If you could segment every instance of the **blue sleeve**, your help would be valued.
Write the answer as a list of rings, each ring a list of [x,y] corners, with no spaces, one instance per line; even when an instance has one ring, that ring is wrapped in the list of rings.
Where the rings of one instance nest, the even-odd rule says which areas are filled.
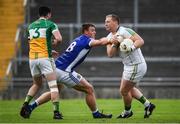
[[[86,44],[85,48],[90,49],[92,47],[88,44],[90,44],[91,38],[89,38],[86,40]]]

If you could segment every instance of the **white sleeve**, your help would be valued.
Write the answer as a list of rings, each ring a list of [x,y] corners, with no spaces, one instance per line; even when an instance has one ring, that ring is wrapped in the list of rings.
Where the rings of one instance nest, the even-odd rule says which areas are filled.
[[[60,31],[57,29],[55,29],[51,32],[54,33],[56,31]]]
[[[89,45],[91,48],[91,42],[95,41],[94,40],[92,37],[91,40],[89,41]]]
[[[121,35],[125,38],[129,38],[133,35],[125,28],[122,28],[122,29],[118,31],[120,35]]]

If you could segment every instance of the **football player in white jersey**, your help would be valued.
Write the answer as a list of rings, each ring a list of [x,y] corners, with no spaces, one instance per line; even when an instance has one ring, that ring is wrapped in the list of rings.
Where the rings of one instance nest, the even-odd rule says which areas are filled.
[[[59,86],[59,89],[61,89],[61,85],[63,84],[74,89],[85,93],[86,95],[86,103],[91,111],[92,111],[93,118],[112,118],[112,114],[106,114],[99,112],[99,111],[96,105],[96,99],[93,86],[81,75],[74,70],[74,69],[82,63],[90,51],[92,47],[103,45],[111,44],[111,42],[105,37],[98,40],[95,39],[96,32],[95,28],[96,27],[92,24],[87,23],[82,25],[82,35],[74,39],[67,49],[60,56],[59,55],[55,61],[56,66],[57,82]],[[47,92],[42,95],[36,100],[29,105],[29,110],[32,110],[28,114],[29,117],[31,113],[37,106],[42,104],[50,100],[50,92]]]
[[[118,53],[119,53],[120,58],[122,58],[122,62],[124,65],[124,69],[121,82],[120,85],[120,93],[124,102],[124,111],[116,118],[128,118],[132,116],[133,114],[131,107],[132,99],[134,98],[141,102],[145,107],[145,111],[144,118],[148,118],[152,113],[155,108],[155,105],[145,98],[138,88],[136,87],[136,83],[140,82],[141,78],[142,79],[146,72],[147,68],[145,60],[140,49],[143,45],[144,44],[144,40],[134,31],[132,29],[120,26],[120,20],[118,16],[114,14],[111,14],[106,16],[105,23],[105,27],[106,29],[109,33],[107,37],[109,39],[118,39],[118,43],[117,40],[113,40],[116,41],[112,43],[107,45],[107,53],[109,57],[112,57]],[[133,41],[133,45],[125,51],[120,51],[119,47],[121,42],[124,40],[122,39],[130,39]]]

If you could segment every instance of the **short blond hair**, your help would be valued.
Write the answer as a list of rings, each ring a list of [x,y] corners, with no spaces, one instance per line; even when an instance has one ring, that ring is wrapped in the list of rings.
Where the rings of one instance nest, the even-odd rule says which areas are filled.
[[[112,14],[108,14],[110,15],[106,15],[106,17],[111,17],[113,21],[117,21],[118,24],[120,24],[120,19],[118,15]]]

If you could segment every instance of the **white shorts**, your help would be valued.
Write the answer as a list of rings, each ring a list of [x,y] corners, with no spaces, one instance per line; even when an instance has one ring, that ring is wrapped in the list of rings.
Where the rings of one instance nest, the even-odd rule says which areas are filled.
[[[131,66],[124,65],[123,77],[121,77],[125,80],[132,81],[133,83],[137,83],[141,81],[141,80],[144,76],[145,75],[147,70],[147,66],[146,63],[139,63],[141,64],[129,65]]]
[[[55,66],[54,59],[52,58],[41,58],[37,59],[34,59],[29,61],[29,63],[31,74],[32,76],[45,75],[51,73],[55,71]]]
[[[73,72],[69,72],[63,71],[59,69],[56,68],[57,82],[58,84],[61,83],[67,86],[68,87],[72,87],[79,84],[81,79],[83,78],[81,75],[74,71]]]

